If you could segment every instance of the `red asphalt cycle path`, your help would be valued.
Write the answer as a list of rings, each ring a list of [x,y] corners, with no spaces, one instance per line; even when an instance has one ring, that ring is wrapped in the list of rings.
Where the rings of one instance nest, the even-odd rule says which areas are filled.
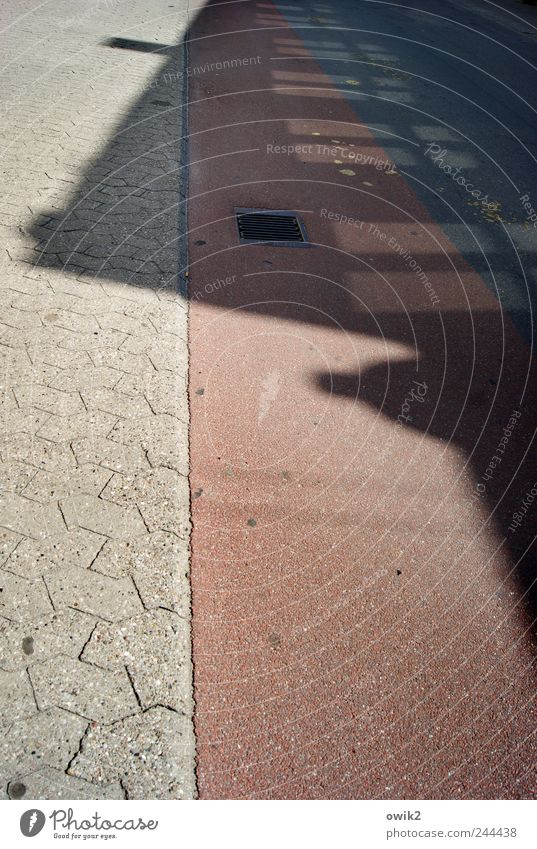
[[[432,220],[403,177],[369,165],[339,160],[316,145],[338,146],[384,161],[388,157],[271,3],[210,4],[197,18],[189,45],[190,69],[239,57],[261,57],[253,64],[191,74],[189,97],[189,239],[193,641],[199,793],[206,798],[529,798],[535,794],[534,643],[527,589],[533,554],[530,524],[520,528],[514,542],[506,524],[535,478],[527,452],[535,425],[535,379],[529,350],[484,284]],[[233,215],[236,207],[300,210],[313,246],[303,249],[239,245]],[[518,412],[505,453],[483,493],[476,490],[514,410]],[[427,275],[428,287],[394,248],[392,239],[405,248]],[[267,151],[267,145],[304,146],[290,155]],[[301,56],[300,70],[274,60],[286,55]]]

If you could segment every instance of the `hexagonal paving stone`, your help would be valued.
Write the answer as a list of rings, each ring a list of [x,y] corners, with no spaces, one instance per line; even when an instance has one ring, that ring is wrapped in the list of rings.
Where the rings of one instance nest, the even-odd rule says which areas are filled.
[[[95,618],[84,613],[69,609],[41,621],[26,625],[16,625],[6,620],[0,620],[0,667],[9,670],[21,670],[37,662],[43,662],[61,653],[77,659],[97,622]]]
[[[15,672],[1,672],[2,682],[0,689],[0,722],[5,724],[19,719],[26,716],[30,716],[36,712],[36,705],[27,671],[23,669]],[[2,659],[0,654],[0,665],[3,666]]]
[[[70,528],[79,527],[114,538],[123,539],[142,534],[147,530],[138,510],[134,507],[123,507],[97,497],[81,495],[71,497],[61,502],[61,509],[68,527]]]
[[[186,539],[190,531],[190,516],[188,482],[183,476],[168,468],[159,468],[149,472],[141,473],[129,479],[115,474],[102,493],[102,498],[123,505],[136,504],[140,511],[149,530],[154,531],[162,530],[172,532],[182,539]]]
[[[30,670],[30,676],[40,710],[44,710],[49,707],[58,706],[89,719],[104,722],[111,722],[139,711],[139,706],[125,670],[108,671],[65,656],[58,656],[51,660],[33,665]]]
[[[45,586],[42,580],[30,581],[9,573],[0,569],[0,615],[15,622],[33,622],[53,613],[53,608]]]
[[[45,581],[56,609],[71,607],[110,621],[118,621],[139,613],[144,609],[131,579],[127,578],[113,579],[96,572],[74,566],[47,575]]]
[[[34,407],[61,416],[69,416],[79,412],[83,412],[85,408],[79,393],[63,391],[44,386],[37,384],[26,384],[28,385],[18,386],[13,389],[18,402],[21,407]]]
[[[0,527],[0,566],[2,566],[7,559],[12,553],[23,538],[21,535]]]
[[[88,409],[94,407],[102,411],[126,418],[147,415],[152,413],[151,408],[146,399],[142,396],[138,396],[136,399],[117,390],[97,389],[93,388],[82,390],[82,396]]]
[[[90,411],[67,417],[51,415],[39,430],[38,435],[45,440],[59,443],[63,443],[82,438],[91,433],[102,436],[107,436],[117,421],[117,417],[108,413],[103,412],[98,411]]]
[[[170,611],[157,610],[148,612],[118,624],[98,623],[82,654],[81,659],[108,669],[120,669],[126,665],[143,708],[147,708],[158,704],[188,713],[192,712],[191,667],[189,656],[190,632],[189,623]]]
[[[137,444],[147,451],[150,462],[154,467],[165,466],[176,470],[184,475],[188,475],[188,438],[186,426],[175,417],[165,414],[159,414],[136,419],[120,420],[113,428],[109,434],[110,439],[129,445]]]
[[[190,615],[190,587],[188,579],[189,563],[189,554],[188,543],[178,539],[174,534],[159,531],[127,541],[107,540],[92,566],[94,570],[113,577],[132,576],[144,605],[148,609],[161,607],[175,611],[187,619]]]
[[[14,722],[0,733],[0,766],[3,785],[25,774],[30,773],[45,765],[65,770],[70,761],[79,747],[81,738],[88,727],[87,720],[70,712],[55,708],[37,713],[32,717]]]
[[[36,469],[24,463],[17,461],[10,461],[12,462],[3,463],[0,468],[1,484],[3,490],[20,493],[28,484],[30,480],[36,475]]]
[[[24,489],[24,496],[33,500],[46,504],[73,495],[85,494],[97,496],[102,490],[113,473],[97,465],[86,464],[76,468],[60,473],[43,470],[39,470]]]
[[[3,527],[16,533],[35,538],[47,539],[55,535],[65,532],[65,526],[60,512],[56,504],[45,507],[37,503],[14,493],[0,493],[0,520]]]
[[[195,783],[193,773],[189,766],[195,750],[191,718],[164,708],[154,708],[141,715],[132,717],[105,727],[91,728],[69,770],[70,774],[105,785],[119,777],[127,791],[130,799],[155,798],[160,799],[189,799],[195,797]]]
[[[93,435],[73,442],[73,450],[77,459],[80,464],[88,462],[98,464],[108,469],[127,475],[143,470],[148,470],[150,467],[144,451],[140,446],[129,446],[104,438]]]
[[[59,770],[46,767],[30,774],[24,775],[8,784],[7,796],[12,799],[44,799],[85,800],[124,799],[124,793],[120,785],[116,783],[100,787],[69,775]]]
[[[45,573],[50,569],[59,569],[64,568],[68,565],[76,565],[82,568],[89,567],[104,544],[106,537],[81,529],[75,529],[55,536],[50,540],[23,539],[9,557],[7,569],[15,574],[28,578],[36,578]]]

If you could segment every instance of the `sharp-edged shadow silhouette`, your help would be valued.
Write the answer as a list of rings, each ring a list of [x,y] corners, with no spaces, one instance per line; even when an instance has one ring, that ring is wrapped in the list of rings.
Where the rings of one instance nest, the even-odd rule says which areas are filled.
[[[389,364],[379,364],[360,373],[322,372],[316,375],[317,384],[326,392],[370,405],[402,427],[417,430],[439,441],[439,447],[461,447],[475,483],[467,502],[468,509],[483,513],[483,527],[500,532],[505,542],[524,603],[532,622],[537,621],[537,552],[535,528],[535,512],[531,510],[537,479],[535,443],[537,416],[534,361],[515,354],[510,343],[504,351],[504,337],[498,312],[472,313],[473,328],[469,328],[469,314],[450,312],[441,316],[447,346],[441,346],[435,322],[423,314],[411,314],[410,319],[419,345],[419,371],[414,358],[399,359]],[[408,319],[405,315],[377,315],[383,338],[408,342]],[[426,402],[418,396],[425,391],[432,393]],[[426,390],[417,389],[412,395],[412,388],[426,384]],[[440,374],[443,378],[440,392],[437,385]],[[410,394],[411,400],[405,407],[405,400]],[[431,386],[430,375],[436,376]]]
[[[401,412],[401,400],[415,379],[443,378],[433,389],[436,407],[431,417],[431,406],[415,404],[405,427],[425,432],[429,438],[454,444],[464,452],[477,484],[485,485],[473,503],[476,510],[484,507],[491,523],[506,540],[519,582],[520,591],[533,621],[537,616],[534,517],[530,509],[514,532],[508,528],[537,479],[533,442],[537,423],[536,375],[530,351],[507,319],[505,327],[500,310],[442,307],[435,311],[382,310],[374,282],[364,284],[359,293],[363,308],[357,307],[356,291],[338,291],[313,278],[294,288],[292,304],[285,270],[270,277],[270,286],[260,286],[258,278],[242,278],[239,286],[229,286],[204,295],[204,303],[218,309],[239,309],[296,323],[324,323],[356,335],[356,339],[383,338],[419,349],[419,373],[414,358],[376,365],[363,373],[327,371],[313,376],[319,391],[372,406],[395,423]],[[39,267],[52,267],[83,279],[91,277],[159,290],[183,290],[177,271],[184,263],[177,260],[184,250],[186,181],[181,178],[184,152],[179,130],[180,88],[178,83],[184,71],[181,47],[154,46],[167,60],[126,115],[96,162],[89,163],[66,207],[45,209],[34,221],[35,251],[25,259]],[[490,479],[483,480],[514,409],[521,414]],[[451,272],[445,256],[430,253],[415,257],[424,270],[432,273]],[[251,252],[259,268],[268,256],[276,273],[281,257],[274,249],[236,247]],[[387,248],[376,255],[377,269],[388,276],[400,270]],[[352,280],[357,264],[349,257],[341,276]],[[135,42],[120,43],[112,38],[109,48],[138,49]],[[261,205],[253,195],[249,200],[253,206]],[[492,258],[501,265],[501,254]],[[154,52],[142,44],[142,52]]]
[[[345,286],[333,285],[326,277],[285,271],[290,249],[239,247],[251,252],[251,268],[272,264],[273,272],[261,271],[242,278],[239,285],[230,285],[203,295],[204,303],[219,310],[241,310],[264,318],[270,316],[294,325],[318,325],[350,335],[359,355],[373,339],[412,352],[362,369],[339,371],[337,362],[330,363],[329,369],[304,375],[331,398],[344,398],[357,407],[366,404],[402,428],[417,431],[438,442],[439,452],[447,447],[462,457],[460,486],[467,487],[469,477],[475,483],[468,493],[467,509],[481,516],[481,528],[505,538],[502,549],[511,563],[499,580],[514,578],[531,622],[537,620],[537,569],[534,510],[523,508],[524,501],[537,483],[535,441],[537,425],[537,402],[535,360],[510,319],[499,309],[476,306],[466,310],[453,307],[406,311],[386,289],[380,292],[378,276],[357,273],[361,266],[349,256],[342,278],[349,281]],[[416,382],[427,384],[427,404],[415,398],[406,416],[402,416],[404,400]],[[394,257],[388,250],[375,256],[376,266],[389,281],[394,271]],[[412,301],[420,284],[408,277],[397,286],[403,302]],[[330,248],[313,247],[319,267],[329,265]],[[415,259],[434,274],[434,262],[429,254]],[[437,265],[441,269],[447,260],[439,255]],[[371,448],[383,453],[383,444]],[[440,464],[438,490],[442,488]],[[524,511],[522,521],[513,517]],[[378,306],[384,298],[387,308]]]
[[[159,292],[178,288],[178,262],[184,258],[185,215],[184,202],[186,195],[182,149],[182,81],[184,74],[184,58],[182,44],[166,45],[128,39],[111,38],[103,45],[113,49],[133,50],[166,58],[161,68],[146,82],[138,100],[120,120],[114,133],[97,159],[89,162],[81,175],[77,174],[78,183],[67,205],[50,206],[36,217],[31,231],[36,240],[35,247],[21,258],[37,267],[54,268],[85,281],[88,277],[149,288]]]

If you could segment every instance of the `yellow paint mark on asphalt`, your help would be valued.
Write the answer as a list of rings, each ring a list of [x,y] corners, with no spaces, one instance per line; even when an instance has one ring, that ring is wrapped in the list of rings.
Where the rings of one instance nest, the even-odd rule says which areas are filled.
[[[468,205],[475,207],[480,211],[485,220],[491,223],[503,223],[504,220],[500,214],[501,210],[501,204],[499,201],[485,202],[477,199],[472,201],[467,201]]]

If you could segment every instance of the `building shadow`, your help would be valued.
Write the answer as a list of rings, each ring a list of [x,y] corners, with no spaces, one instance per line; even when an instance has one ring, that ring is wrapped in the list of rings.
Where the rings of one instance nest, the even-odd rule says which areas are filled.
[[[537,395],[533,354],[501,310],[441,307],[436,311],[383,310],[374,281],[361,280],[360,297],[363,307],[358,307],[354,291],[339,293],[313,277],[296,287],[290,304],[288,276],[275,274],[260,288],[259,278],[242,276],[240,284],[204,293],[204,304],[219,310],[239,310],[295,323],[322,324],[355,335],[357,340],[382,339],[416,347],[420,356],[377,365],[363,372],[324,371],[311,376],[319,392],[373,407],[397,426],[405,397],[415,381],[429,383],[434,407],[416,402],[403,426],[459,448],[473,474],[476,490],[469,507],[487,511],[486,523],[504,538],[530,620],[537,618],[535,510],[521,511],[537,481],[534,443],[537,424]],[[147,84],[96,162],[89,163],[67,207],[45,209],[34,221],[32,233],[37,243],[26,259],[38,268],[54,268],[85,281],[88,277],[161,291],[178,291],[188,298],[181,269],[186,266],[186,201],[185,149],[181,131],[181,85],[185,72],[182,45],[156,45],[111,38],[109,49],[132,49],[166,56],[164,65]],[[237,247],[233,228],[229,226],[220,249],[249,251],[253,266],[278,269],[277,249]],[[429,254],[415,255],[421,267],[430,274],[446,271],[444,256]],[[397,268],[392,254],[380,248],[374,260],[377,271],[389,277]],[[279,188],[277,208],[293,208],[297,194],[294,186],[287,194]],[[338,266],[341,279],[350,281],[357,268],[354,260],[348,257]],[[260,206],[254,187],[243,191],[244,205]],[[501,441],[515,411],[516,423],[506,444]],[[502,264],[501,250],[491,249],[490,256]],[[314,250],[329,255],[324,264],[330,266],[330,249],[318,247]],[[191,237],[204,245],[203,230]],[[310,233],[315,241],[315,224],[310,224]],[[312,29],[309,39],[322,38]],[[442,376],[442,381],[431,381],[431,375]],[[501,458],[491,471],[493,457]]]
[[[52,206],[35,217],[31,231],[36,245],[21,258],[38,268],[53,268],[86,282],[89,278],[147,288],[160,292],[181,290],[177,270],[184,263],[185,253],[186,191],[182,131],[184,118],[183,87],[185,72],[183,42],[165,45],[131,39],[110,38],[103,45],[112,50],[129,50],[161,56],[164,60],[158,72],[146,81],[138,99],[124,116],[98,158],[89,162],[81,175],[67,206]]]

